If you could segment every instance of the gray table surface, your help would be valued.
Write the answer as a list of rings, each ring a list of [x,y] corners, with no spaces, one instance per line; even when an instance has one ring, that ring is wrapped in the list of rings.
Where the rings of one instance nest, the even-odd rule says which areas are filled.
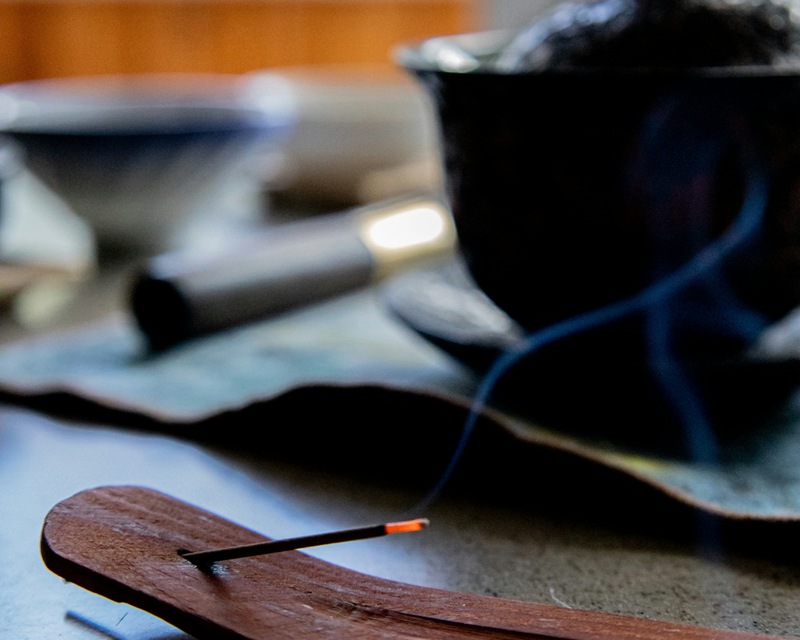
[[[42,519],[53,504],[84,488],[110,484],[135,484],[151,487],[203,507],[273,537],[287,537],[382,521],[412,504],[417,494],[399,485],[391,486],[288,461],[198,445],[165,436],[56,420],[21,408],[0,408],[0,556],[4,570],[0,575],[0,637],[21,639],[66,638],[178,639],[185,636],[162,621],[124,605],[116,604],[60,580],[43,566],[37,550]],[[583,517],[580,511],[592,512],[577,503],[577,514],[552,509],[553,500],[542,498],[543,508],[537,510],[537,492],[559,493],[557,477],[550,487],[539,478],[529,500],[498,500],[457,491],[435,503],[428,514],[434,525],[423,533],[314,549],[310,554],[362,572],[411,583],[579,608],[599,610],[709,626],[800,637],[800,615],[796,606],[800,588],[796,564],[740,553],[711,555],[698,553],[690,538],[631,528],[634,517],[615,526],[615,519]]]
[[[612,612],[683,623],[800,638],[800,554],[796,552],[797,525],[704,522],[696,513],[637,483],[562,454],[513,450],[492,449],[492,461],[476,456],[466,462],[461,481],[426,513],[434,524],[425,532],[308,550],[312,555],[362,572],[410,583],[569,607]],[[284,452],[213,445],[112,425],[77,422],[11,406],[0,406],[0,607],[0,637],[20,640],[114,638],[129,640],[175,640],[189,637],[150,615],[67,584],[44,568],[37,549],[44,515],[58,501],[86,488],[116,483],[148,486],[195,504],[277,539],[384,521],[403,513],[420,498],[425,482],[403,482],[387,449],[393,440],[384,436],[373,455],[386,455],[386,472],[348,470]],[[106,311],[95,297],[89,304],[80,300],[64,316],[77,323],[88,310]],[[696,538],[699,525],[709,534]],[[0,333],[3,339],[18,332]]]

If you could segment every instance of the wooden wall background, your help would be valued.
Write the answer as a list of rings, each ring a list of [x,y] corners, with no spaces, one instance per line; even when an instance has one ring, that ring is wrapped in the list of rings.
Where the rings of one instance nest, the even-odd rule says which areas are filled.
[[[238,73],[269,67],[292,65],[352,63],[389,64],[389,51],[400,42],[450,33],[465,32],[475,28],[475,9],[470,0],[30,0],[0,0],[0,82],[91,74],[153,72],[207,72]]]

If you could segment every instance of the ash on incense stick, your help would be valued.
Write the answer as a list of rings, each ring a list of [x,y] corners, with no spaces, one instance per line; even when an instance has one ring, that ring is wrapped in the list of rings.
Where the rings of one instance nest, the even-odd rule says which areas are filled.
[[[496,63],[499,70],[513,73],[566,69],[578,67],[644,69],[673,69],[749,65],[788,66],[800,63],[800,30],[797,19],[789,7],[769,0],[757,2],[703,2],[687,0],[602,0],[594,3],[569,3],[561,5],[548,16],[526,29],[507,47]]]

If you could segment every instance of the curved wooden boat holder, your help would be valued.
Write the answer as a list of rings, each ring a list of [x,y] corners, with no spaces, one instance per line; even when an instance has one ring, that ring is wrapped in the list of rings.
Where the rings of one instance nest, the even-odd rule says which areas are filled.
[[[217,516],[163,494],[140,487],[105,487],[84,491],[56,505],[46,517],[41,538],[42,558],[49,569],[67,580],[116,601],[131,604],[157,616],[200,639],[267,640],[321,638],[400,640],[414,638],[429,640],[556,638],[574,640],[763,640],[764,636],[667,623],[610,614],[584,611],[414,586],[364,575],[294,551],[227,561],[204,571],[179,555],[179,550],[194,551],[266,541],[263,536]]]

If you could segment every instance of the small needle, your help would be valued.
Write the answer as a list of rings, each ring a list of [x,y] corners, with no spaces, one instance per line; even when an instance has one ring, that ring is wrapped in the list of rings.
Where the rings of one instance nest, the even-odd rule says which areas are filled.
[[[273,553],[330,544],[378,537],[394,533],[418,531],[428,526],[429,520],[425,518],[398,522],[347,530],[267,542],[195,552],[178,551],[182,557],[196,564],[206,565],[219,561]]]

